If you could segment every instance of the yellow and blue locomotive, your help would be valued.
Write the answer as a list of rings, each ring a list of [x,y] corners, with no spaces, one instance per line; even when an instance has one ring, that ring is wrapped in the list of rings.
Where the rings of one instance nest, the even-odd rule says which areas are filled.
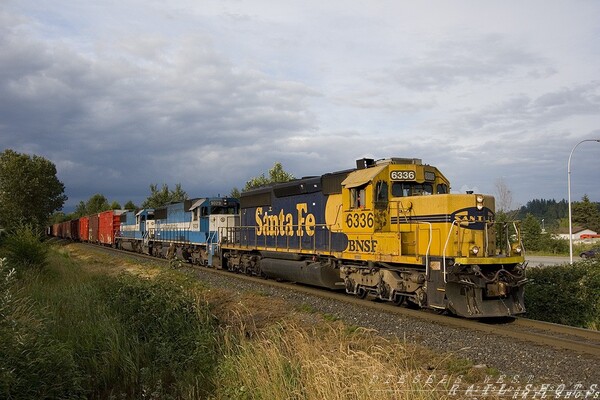
[[[412,306],[446,311],[468,318],[508,316],[524,313],[523,288],[525,282],[524,259],[518,223],[495,222],[495,202],[492,196],[477,194],[451,194],[449,182],[436,167],[424,164],[418,159],[393,158],[376,161],[369,159],[357,160],[357,168],[268,186],[243,193],[240,200],[240,226],[230,227],[219,236],[226,239],[221,245],[222,266],[227,269],[334,289],[341,289],[360,297],[370,296],[400,304],[405,302]]]

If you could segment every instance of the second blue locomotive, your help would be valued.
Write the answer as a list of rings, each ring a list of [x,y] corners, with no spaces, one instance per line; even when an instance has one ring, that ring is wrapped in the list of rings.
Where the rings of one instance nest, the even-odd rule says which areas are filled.
[[[239,201],[234,198],[212,197],[208,198],[198,198],[170,204],[160,208],[146,208],[135,211],[127,211],[121,215],[120,231],[116,238],[116,247],[164,258],[172,256],[200,265],[209,265],[219,267],[220,259],[212,256],[218,252],[219,243],[227,238],[219,238],[219,232],[228,232],[227,228],[239,225]]]

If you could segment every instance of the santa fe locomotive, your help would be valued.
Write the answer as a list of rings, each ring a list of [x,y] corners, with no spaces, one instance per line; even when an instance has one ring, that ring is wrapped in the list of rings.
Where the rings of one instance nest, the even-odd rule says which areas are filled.
[[[105,231],[114,231],[112,244],[118,247],[164,257],[172,255],[192,263],[348,292],[362,298],[367,296],[400,304],[449,312],[467,318],[514,316],[525,312],[523,296],[526,280],[523,250],[518,222],[499,222],[495,220],[495,202],[492,196],[471,193],[451,195],[449,182],[436,167],[424,164],[418,159],[391,158],[382,160],[363,159],[357,161],[357,168],[275,184],[242,193],[240,198],[202,198],[169,205],[163,208],[113,213],[112,225]],[[73,237],[64,233],[71,221],[53,226],[55,236]]]

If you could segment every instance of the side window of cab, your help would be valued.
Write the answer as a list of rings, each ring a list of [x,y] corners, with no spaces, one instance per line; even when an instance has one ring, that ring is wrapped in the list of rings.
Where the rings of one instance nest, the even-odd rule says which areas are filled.
[[[388,200],[388,183],[385,181],[379,181],[376,183],[375,194],[375,209],[383,209],[387,208]]]
[[[357,187],[353,188],[350,189],[350,195],[351,197],[350,202],[351,208],[355,209],[360,208],[365,208],[366,200],[365,194],[365,190],[367,185]]]

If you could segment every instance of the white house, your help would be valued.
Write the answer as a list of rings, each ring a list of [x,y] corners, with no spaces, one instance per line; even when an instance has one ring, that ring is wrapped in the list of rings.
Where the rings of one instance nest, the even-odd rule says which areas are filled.
[[[573,242],[591,241],[596,240],[600,237],[598,233],[590,229],[576,226],[572,226],[572,238]],[[555,236],[559,239],[569,240],[569,228],[568,227],[564,228],[560,228]]]

